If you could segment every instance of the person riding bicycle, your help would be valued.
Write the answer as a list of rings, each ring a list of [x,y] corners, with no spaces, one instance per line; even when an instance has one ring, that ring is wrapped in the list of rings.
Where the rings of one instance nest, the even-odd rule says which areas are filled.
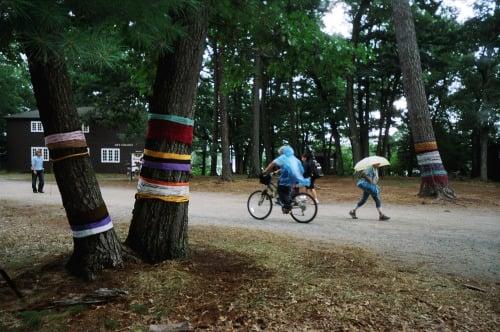
[[[292,207],[291,202],[292,204],[292,187],[296,185],[301,186],[310,186],[310,178],[304,178],[303,176],[304,170],[301,161],[295,157],[293,148],[288,145],[285,145],[279,148],[278,153],[281,155],[274,160],[264,169],[263,173],[269,173],[273,168],[278,167],[282,170],[278,182],[278,190],[279,198],[282,204],[282,209],[283,213],[288,214]]]

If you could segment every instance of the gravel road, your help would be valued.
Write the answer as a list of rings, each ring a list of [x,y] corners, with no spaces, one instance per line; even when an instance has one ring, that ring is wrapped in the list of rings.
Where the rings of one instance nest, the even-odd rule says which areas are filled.
[[[344,203],[320,204],[318,215],[311,224],[300,224],[293,221],[290,216],[282,215],[279,209],[275,207],[269,217],[263,221],[252,219],[246,209],[246,196],[224,193],[192,192],[189,213],[191,225],[212,225],[256,229],[290,235],[303,238],[364,247],[373,250],[384,257],[397,260],[418,268],[428,268],[457,276],[500,282],[500,208],[470,208],[430,205],[385,205],[384,210],[392,219],[387,222],[378,222],[372,200],[358,212],[358,221],[352,221],[346,213],[353,205]],[[0,180],[0,200],[7,200],[36,205],[51,204],[61,204],[60,194],[54,182],[46,184],[45,194],[32,194],[30,182],[24,181]],[[102,193],[114,222],[129,223],[134,201],[135,190],[112,186],[101,186]]]

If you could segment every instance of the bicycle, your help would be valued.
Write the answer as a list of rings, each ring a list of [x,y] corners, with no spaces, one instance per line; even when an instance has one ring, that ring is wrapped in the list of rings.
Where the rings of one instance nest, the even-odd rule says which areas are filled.
[[[259,181],[266,187],[262,190],[258,190],[249,195],[247,206],[248,211],[253,218],[260,220],[267,218],[271,213],[273,206],[273,199],[278,197],[278,188],[272,181],[272,176],[274,173],[263,175],[261,173]],[[316,202],[311,195],[306,193],[293,191],[292,194],[292,207],[290,213],[291,217],[297,222],[302,223],[310,223],[316,216],[318,208]]]

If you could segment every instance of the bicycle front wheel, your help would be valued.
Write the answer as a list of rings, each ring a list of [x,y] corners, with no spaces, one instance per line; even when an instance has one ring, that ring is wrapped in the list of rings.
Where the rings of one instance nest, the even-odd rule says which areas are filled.
[[[291,215],[293,219],[297,222],[302,223],[308,223],[312,221],[315,217],[317,213],[318,208],[316,202],[310,194],[304,193],[299,193],[292,198],[292,204]]]
[[[271,197],[265,191],[259,190],[254,192],[250,195],[248,199],[247,204],[248,211],[253,218],[257,219],[262,220],[268,217],[272,210],[273,205]]]

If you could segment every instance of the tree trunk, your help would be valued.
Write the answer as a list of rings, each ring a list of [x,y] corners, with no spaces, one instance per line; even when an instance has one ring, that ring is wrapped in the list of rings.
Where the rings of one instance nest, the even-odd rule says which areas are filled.
[[[334,139],[335,149],[335,165],[337,173],[337,175],[344,175],[343,159],[342,155],[340,134],[339,132],[337,123],[334,121],[332,121],[331,124],[332,131],[332,135]]]
[[[231,181],[232,164],[230,158],[229,131],[228,115],[227,102],[228,98],[226,92],[220,89],[220,93],[219,110],[221,126],[220,130],[221,134],[222,165],[222,170],[221,179],[224,181]],[[221,87],[223,80],[223,66],[224,62],[223,55],[222,51],[220,52],[219,75],[219,84]]]
[[[349,131],[349,137],[352,147],[353,163],[355,163],[362,159],[362,153],[360,139],[360,134],[354,110],[354,79],[352,74],[348,74],[346,78],[346,109]],[[354,47],[358,46],[361,29],[361,20],[370,4],[370,0],[362,0],[356,13],[353,19],[353,25],[351,41]],[[353,52],[351,60],[354,67],[356,64],[356,57]]]
[[[432,196],[443,195],[449,198],[455,198],[454,192],[449,186],[447,173],[442,163],[436,142],[428,108],[422,76],[421,65],[416,38],[414,24],[409,5],[408,0],[392,0],[394,21],[399,55],[402,72],[404,89],[407,100],[410,122],[416,154],[421,174],[421,184],[419,196]]]
[[[267,88],[269,85],[269,80],[266,78],[263,85],[262,104],[262,115],[263,119],[262,133],[263,143],[265,151],[266,160],[266,164],[268,164],[273,160],[272,137],[272,127],[270,109],[269,105],[266,101],[268,100],[267,95]]]
[[[359,83],[364,82],[365,89],[361,95],[365,97],[364,108],[361,102],[359,106],[360,118],[360,136],[362,156],[363,158],[369,156],[370,151],[369,150],[369,134],[370,126],[369,122],[370,106],[370,86],[369,79],[367,78]],[[361,100],[363,99],[361,96]]]
[[[488,181],[488,172],[487,174],[488,168],[487,160],[488,152],[488,141],[489,137],[488,128],[481,128],[480,131],[480,180],[484,181]]]
[[[217,41],[214,39],[212,43],[214,62],[214,106],[212,116],[212,129],[211,133],[212,139],[211,149],[210,151],[211,159],[210,176],[217,176],[217,160],[218,144],[219,112],[219,88],[218,79],[217,77],[219,69],[218,70],[219,62],[219,54],[217,45]]]
[[[471,176],[472,178],[476,178],[480,176],[481,154],[481,149],[480,140],[479,129],[475,128],[474,127],[471,134],[472,156],[472,161]]]
[[[191,146],[190,134],[192,130],[188,120],[193,118],[193,103],[195,98],[208,24],[206,7],[202,5],[202,9],[180,12],[178,19],[186,28],[186,36],[174,42],[172,51],[164,50],[160,53],[150,109],[150,116],[157,115],[184,121],[184,125],[168,121],[150,119],[148,125],[148,133],[145,143],[145,148],[159,154],[167,153],[173,156],[190,154]],[[157,194],[150,196],[139,190],[135,202],[132,219],[126,243],[145,261],[154,263],[169,259],[183,258],[187,255],[188,229],[188,202],[185,195],[180,195],[171,189],[172,193]],[[185,165],[170,157],[150,157],[145,154],[145,163],[141,170],[141,178],[163,183],[172,183],[175,188],[190,180],[190,171],[186,171]],[[168,127],[160,133],[185,134],[177,137],[156,135],[154,126]],[[182,165],[182,168],[169,167],[162,168],[152,165],[173,165],[178,166]],[[173,130],[167,128],[178,128]]]
[[[49,144],[50,155],[53,160],[64,157],[73,156],[53,162],[53,170],[70,226],[73,231],[74,250],[66,266],[71,274],[92,281],[104,268],[122,266],[121,244],[115,233],[104,202],[89,158],[87,152],[87,147],[77,147],[51,148]],[[81,130],[81,125],[73,99],[70,82],[64,58],[49,52],[44,59],[40,59],[34,50],[26,47],[30,73],[35,97],[46,137],[50,135]]]
[[[261,55],[257,52],[255,56],[255,74],[253,88],[252,125],[252,138],[251,142],[252,146],[251,161],[251,167],[250,171],[249,176],[254,177],[258,177],[261,171],[260,154],[260,112],[261,106],[260,95],[262,87],[262,60]]]
[[[215,40],[214,38],[212,47],[214,53],[213,57],[214,65],[214,84],[215,106],[216,112],[213,114],[218,114],[220,117],[220,126],[219,130],[221,138],[222,167],[221,178],[224,181],[231,181],[231,168],[229,152],[229,128],[227,112],[227,95],[221,88],[223,84],[223,72],[224,68],[223,49],[218,47],[216,38]],[[217,156],[215,152],[215,159]]]
[[[202,157],[201,174],[202,176],[206,175],[206,169],[207,163],[206,161],[207,157],[208,139],[206,138],[204,139],[203,140],[203,144]]]

